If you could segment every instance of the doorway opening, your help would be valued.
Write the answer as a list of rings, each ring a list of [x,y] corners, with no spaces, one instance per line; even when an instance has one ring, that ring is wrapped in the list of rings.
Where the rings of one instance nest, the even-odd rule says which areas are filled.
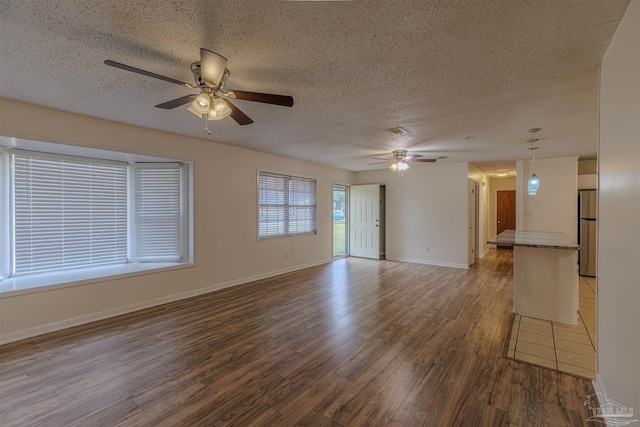
[[[354,185],[350,187],[350,221],[349,225],[350,237],[350,256],[374,259],[382,259],[385,255],[385,241],[384,237],[385,231],[384,225],[385,219],[385,202],[386,194],[385,187],[379,184],[369,184],[365,185]]]
[[[342,258],[349,255],[349,186],[340,184],[333,184],[333,258]]]
[[[497,198],[496,215],[496,236],[507,229],[516,230],[516,191],[513,190],[496,191]],[[498,246],[498,249],[512,250],[512,247],[504,247]]]
[[[479,223],[479,184],[470,178],[468,181],[468,203],[469,210],[468,215],[468,260],[467,265],[470,266],[474,264],[479,255],[479,243],[480,239],[479,234],[480,230]]]

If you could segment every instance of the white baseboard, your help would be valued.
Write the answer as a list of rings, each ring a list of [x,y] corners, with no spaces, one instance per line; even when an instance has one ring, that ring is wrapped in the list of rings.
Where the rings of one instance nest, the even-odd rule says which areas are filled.
[[[480,255],[479,258],[482,258],[489,252],[490,248],[485,249]]]
[[[396,259],[387,258],[387,260],[404,262],[421,264],[437,266],[449,267],[458,268],[469,269],[468,265],[454,263],[450,263],[435,261],[421,259],[405,258],[394,258]]]
[[[53,332],[64,329],[109,318],[180,300],[247,283],[295,271],[329,263],[330,259],[300,265],[225,282],[206,287],[141,302],[72,318],[67,319],[0,335],[0,345]]]

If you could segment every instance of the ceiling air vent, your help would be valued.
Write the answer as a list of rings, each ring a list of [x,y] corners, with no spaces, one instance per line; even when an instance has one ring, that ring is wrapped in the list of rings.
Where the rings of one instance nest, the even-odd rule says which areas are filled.
[[[408,132],[404,129],[400,127],[395,127],[387,129],[391,134],[396,135],[402,135],[407,133]]]

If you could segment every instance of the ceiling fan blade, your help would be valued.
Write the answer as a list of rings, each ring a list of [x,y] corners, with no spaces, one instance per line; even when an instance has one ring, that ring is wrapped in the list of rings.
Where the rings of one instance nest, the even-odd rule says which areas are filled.
[[[227,104],[231,110],[230,116],[240,125],[247,125],[252,123],[255,122],[230,102],[226,100],[224,100]]]
[[[236,90],[229,90],[224,94],[230,97],[235,99],[252,101],[289,107],[292,107],[294,102],[291,96],[251,92]]]
[[[418,158],[422,158],[423,156],[419,154],[411,154],[406,156],[405,155],[405,159],[409,160],[411,159]]]
[[[217,88],[220,84],[227,62],[226,58],[212,51],[202,48],[200,49],[201,59],[201,75],[204,80]]]
[[[370,159],[375,160],[384,160],[389,161],[389,162],[393,160],[394,159],[384,158],[377,158],[375,157]]]
[[[181,106],[190,102],[196,98],[198,94],[193,94],[185,96],[166,102],[154,106],[157,108],[166,109],[172,109]]]
[[[390,161],[391,160],[388,160],[384,161],[372,163],[367,164],[369,165],[375,165],[385,163],[389,163]]]
[[[188,83],[167,77],[154,73],[140,69],[124,64],[109,60],[105,60],[104,62],[106,65],[132,72],[161,80],[180,85],[189,88],[194,88],[195,86]]]
[[[418,162],[429,163],[433,163],[437,161],[437,159],[431,159],[421,158],[419,159],[407,159],[408,162]]]

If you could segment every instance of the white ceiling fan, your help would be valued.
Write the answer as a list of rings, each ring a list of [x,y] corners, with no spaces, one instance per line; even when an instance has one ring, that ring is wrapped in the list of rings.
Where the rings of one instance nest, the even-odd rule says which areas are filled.
[[[405,170],[409,169],[409,163],[433,163],[437,161],[437,159],[429,158],[425,158],[421,155],[416,153],[410,153],[406,150],[392,150],[392,159],[374,157],[373,160],[385,160],[381,162],[371,163],[370,165],[380,164],[382,163],[389,162],[390,164],[389,168],[394,171],[398,171],[401,175]]]

